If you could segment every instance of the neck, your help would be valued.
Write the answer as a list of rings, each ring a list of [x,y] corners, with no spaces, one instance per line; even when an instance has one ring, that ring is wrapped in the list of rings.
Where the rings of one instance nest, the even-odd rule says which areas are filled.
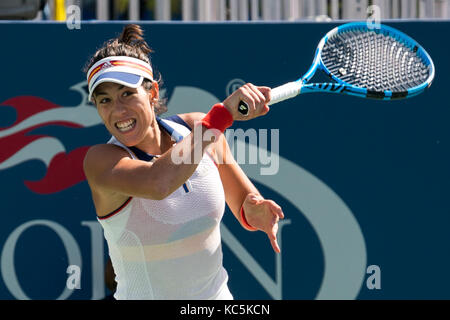
[[[147,131],[146,138],[140,143],[136,147],[143,151],[153,155],[160,155],[166,152],[172,145],[172,141],[169,135],[164,129],[160,127],[155,117],[149,127]]]

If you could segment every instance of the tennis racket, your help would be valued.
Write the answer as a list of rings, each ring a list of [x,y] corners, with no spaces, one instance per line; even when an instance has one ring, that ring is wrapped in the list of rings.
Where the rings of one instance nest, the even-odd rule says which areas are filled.
[[[433,61],[427,52],[414,40],[405,34],[391,27],[384,25],[377,25],[371,28],[367,22],[354,22],[341,25],[328,32],[319,42],[312,65],[305,75],[297,80],[272,89],[270,105],[292,98],[300,94],[316,92],[321,92],[345,94],[365,98],[385,100],[391,100],[408,98],[418,95],[431,86],[435,73]],[[308,83],[319,69],[333,82],[325,83]],[[249,108],[245,102],[241,101],[237,110],[244,115],[248,114]]]

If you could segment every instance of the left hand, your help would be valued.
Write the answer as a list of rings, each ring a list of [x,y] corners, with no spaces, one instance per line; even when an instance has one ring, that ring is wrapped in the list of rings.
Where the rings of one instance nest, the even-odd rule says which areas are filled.
[[[266,233],[275,252],[280,253],[280,249],[277,240],[278,223],[279,219],[284,219],[284,215],[281,207],[272,200],[266,200],[260,194],[251,193],[246,196],[243,204],[246,220],[251,226]]]

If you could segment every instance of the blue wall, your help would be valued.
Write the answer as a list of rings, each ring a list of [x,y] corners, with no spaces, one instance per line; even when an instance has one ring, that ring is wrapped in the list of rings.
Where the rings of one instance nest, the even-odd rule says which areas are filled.
[[[450,33],[450,22],[389,22],[414,38],[432,55],[436,68],[436,77],[431,89],[410,100],[390,102],[368,101],[352,97],[321,94],[306,95],[275,105],[267,116],[252,121],[235,123],[233,127],[275,134],[268,147],[276,152],[276,133],[279,134],[279,164],[277,174],[270,176],[261,174],[262,164],[242,164],[245,170],[266,198],[273,199],[284,208],[287,223],[281,227],[282,253],[277,258],[264,234],[243,231],[228,209],[223,222],[224,262],[230,276],[229,286],[236,299],[449,299],[450,239],[448,228],[450,224],[450,110],[448,101],[449,43],[440,41],[440,36]],[[88,186],[81,173],[81,160],[88,146],[106,141],[109,137],[99,120],[94,107],[86,102],[85,77],[81,70],[89,57],[104,41],[117,35],[124,25],[120,23],[83,23],[80,30],[70,30],[63,24],[0,23],[2,68],[0,82],[0,180],[2,184],[0,238],[0,299],[30,298],[35,299],[98,299],[109,293],[103,285],[103,268],[107,250],[95,214]],[[146,38],[155,52],[152,57],[153,65],[161,72],[170,107],[167,115],[192,111],[207,111],[212,103],[225,99],[230,83],[242,81],[273,87],[298,78],[308,69],[320,37],[337,24],[286,23],[282,24],[182,24],[144,23]],[[72,264],[81,266],[81,289],[66,290],[67,267]],[[367,266],[379,266],[381,289],[368,289],[366,281],[372,273]]]

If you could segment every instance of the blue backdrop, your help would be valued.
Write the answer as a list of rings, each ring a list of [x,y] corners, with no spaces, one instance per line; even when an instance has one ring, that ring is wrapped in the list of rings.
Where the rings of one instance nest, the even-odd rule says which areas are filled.
[[[274,200],[283,207],[286,218],[280,229],[282,255],[275,255],[264,234],[245,232],[227,209],[222,225],[224,264],[230,275],[229,285],[235,299],[449,299],[450,207],[449,203],[450,183],[450,110],[448,100],[449,46],[439,38],[450,32],[450,22],[388,22],[414,38],[430,53],[436,67],[436,78],[431,88],[422,95],[405,101],[385,102],[325,94],[306,95],[275,105],[267,116],[247,122],[234,123],[233,129],[243,128],[248,138],[236,140],[232,147],[246,146],[248,154],[258,149],[256,164],[250,163],[249,155],[241,165],[264,196]],[[91,54],[106,40],[119,35],[123,23],[83,23],[80,30],[69,30],[65,24],[1,22],[0,29],[2,36],[0,94],[0,180],[2,184],[0,238],[0,299],[100,299],[109,293],[104,284],[103,273],[107,250],[94,210],[89,189],[81,170],[81,162],[88,146],[106,141],[109,137],[92,105],[86,101],[86,84],[82,68]],[[148,41],[153,49],[152,62],[162,75],[169,108],[167,115],[192,111],[207,111],[213,103],[222,100],[243,81],[273,87],[298,78],[308,69],[320,38],[337,24],[284,23],[220,24],[142,23]],[[68,289],[68,265],[80,266],[81,288]]]

